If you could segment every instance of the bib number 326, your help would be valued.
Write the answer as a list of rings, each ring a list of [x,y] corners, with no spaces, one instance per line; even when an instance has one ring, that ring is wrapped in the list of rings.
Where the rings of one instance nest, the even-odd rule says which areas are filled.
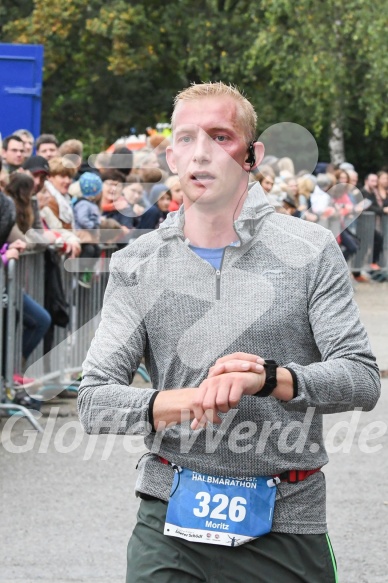
[[[276,489],[273,485],[273,481],[266,477],[230,478],[203,474],[182,468],[175,474],[168,506],[164,531],[164,535],[179,537],[189,541],[231,546],[238,546],[271,531],[276,493]]]
[[[219,520],[227,520],[228,517],[231,522],[240,522],[244,520],[246,516],[246,510],[247,500],[241,496],[235,496],[231,499],[225,494],[217,493],[213,497],[207,492],[198,492],[195,497],[199,502],[199,508],[197,507],[193,508],[194,515],[200,518],[209,516],[211,518]]]

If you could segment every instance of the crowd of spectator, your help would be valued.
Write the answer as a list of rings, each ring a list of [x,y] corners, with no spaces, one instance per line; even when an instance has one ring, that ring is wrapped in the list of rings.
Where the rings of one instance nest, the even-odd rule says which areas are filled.
[[[359,282],[368,282],[374,271],[381,271],[380,261],[383,250],[383,232],[382,217],[388,214],[388,171],[384,169],[367,175],[361,185],[357,171],[352,164],[345,162],[336,167],[331,164],[319,163],[312,174],[305,170],[295,173],[292,160],[285,158],[278,160],[270,156],[263,164],[254,178],[260,182],[270,201],[279,212],[285,212],[297,218],[319,223],[333,230],[337,235],[337,240],[347,261],[355,254],[361,245],[356,233],[356,220],[363,211],[373,212],[376,218],[374,236],[372,261],[365,273],[353,272],[354,279]]]
[[[150,230],[157,229],[170,211],[177,211],[182,203],[182,191],[178,176],[171,175],[166,162],[166,147],[170,141],[164,135],[153,134],[144,149],[132,151],[125,144],[117,145],[112,153],[104,152],[92,157],[93,164],[83,159],[83,143],[73,138],[60,144],[53,134],[42,134],[36,141],[30,132],[22,129],[3,139],[0,163],[0,255],[4,266],[11,259],[17,260],[21,253],[31,249],[50,248],[73,259],[78,259],[80,268],[78,284],[84,288],[90,288],[93,276],[93,266],[100,257],[100,243],[113,243],[120,247],[130,244],[133,239]],[[330,164],[319,163],[313,173],[306,170],[296,172],[291,159],[269,156],[251,173],[250,182],[259,181],[276,211],[289,214],[297,219],[317,222],[329,227],[337,223],[337,239],[347,261],[357,252],[360,243],[354,230],[355,218],[366,210],[375,214],[376,220],[372,263],[367,271],[352,273],[357,281],[366,282],[380,267],[379,263],[383,249],[382,217],[388,214],[388,173],[385,169],[367,175],[361,186],[357,172],[351,163],[343,163],[338,168]],[[44,337],[52,339],[52,331],[57,317],[50,303],[41,306],[25,293],[23,299],[23,363]],[[15,375],[15,382],[26,384],[30,381],[21,375]],[[50,341],[45,343],[45,349],[50,350]],[[52,262],[52,255],[46,259]]]

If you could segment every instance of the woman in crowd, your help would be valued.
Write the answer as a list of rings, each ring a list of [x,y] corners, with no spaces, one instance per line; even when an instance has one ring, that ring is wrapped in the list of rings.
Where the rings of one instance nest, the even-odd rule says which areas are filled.
[[[124,174],[116,169],[112,168],[101,170],[101,177],[103,184],[100,206],[102,217],[109,219],[113,219],[123,226],[129,229],[132,225],[131,219],[125,215],[123,211],[127,208],[128,204],[126,200],[122,194],[123,186],[125,182],[125,178]]]
[[[63,164],[62,158],[58,157],[54,157],[49,161],[50,171],[50,175],[45,185],[52,196],[48,201],[48,205],[55,215],[61,222],[63,229],[74,229],[74,219],[71,201],[68,191],[71,184],[76,173],[76,169],[72,167],[68,167]]]
[[[49,160],[50,174],[44,184],[44,188],[38,192],[36,196],[40,218],[46,237],[52,237],[55,241],[49,241],[62,246],[64,251],[72,258],[77,257],[81,250],[79,239],[73,234],[74,221],[73,212],[68,191],[69,187],[76,172],[75,168],[69,168],[63,165],[62,158],[56,157]]]
[[[315,189],[316,185],[316,178],[310,174],[307,173],[302,175],[297,178],[297,195],[294,197],[298,207],[298,210],[301,214],[301,218],[312,222],[316,222],[318,220],[318,216],[311,211],[311,196]]]
[[[50,173],[48,179],[45,183],[45,191],[44,196],[38,195],[40,210],[40,215],[44,219],[46,227],[50,229],[59,229],[66,243],[66,252],[73,258],[78,257],[81,251],[79,239],[73,234],[74,224],[74,218],[70,195],[68,193],[69,188],[76,173],[75,167],[68,167],[63,164],[62,158],[58,157],[54,157],[49,161]],[[46,196],[48,191],[50,196]],[[70,232],[67,235],[66,231]]]
[[[26,249],[26,243],[20,239],[13,242],[9,242],[9,238],[16,219],[16,211],[14,203],[10,198],[0,191],[0,261],[5,267],[10,260],[19,260],[20,254]],[[24,389],[20,389],[13,399],[15,403],[39,409],[41,403],[29,397]],[[6,344],[5,340],[6,328],[6,319],[4,316],[3,323],[3,327],[0,332],[3,336],[2,353],[0,360],[2,363],[2,370],[0,370],[0,375],[4,377],[6,373],[5,369],[6,357]],[[13,381],[15,386],[24,384],[30,388],[35,379],[28,379],[19,374],[14,374]],[[1,288],[0,293],[4,293]]]
[[[103,215],[107,217],[109,213],[116,213],[118,209],[116,203],[120,198],[124,207],[126,201],[121,198],[123,185],[125,182],[125,176],[118,170],[114,168],[108,168],[101,171],[100,174],[103,186],[100,203],[100,208]],[[109,217],[117,219],[116,217]]]
[[[350,185],[350,178],[347,171],[343,169],[337,169],[339,170],[335,170],[334,175],[336,179],[338,184],[346,184]]]
[[[23,326],[22,355],[25,362],[45,335],[51,324],[51,318],[49,313],[26,293],[23,293]],[[17,172],[12,174],[10,181],[6,188],[6,194],[13,200],[16,210],[16,224],[22,235],[30,231],[34,221],[34,214],[31,199],[34,188],[34,182],[32,178],[26,174]],[[41,236],[39,243],[48,245],[53,240]]]
[[[301,212],[305,211],[311,206],[310,202],[310,198],[313,191],[315,187],[315,183],[312,176],[308,174],[306,174],[297,178],[297,184],[298,196],[297,194],[298,207]]]
[[[78,257],[81,251],[80,240],[71,229],[64,229],[60,220],[48,205],[52,196],[45,186],[36,196],[42,225],[46,233],[51,232],[55,237],[55,244],[58,250],[67,254],[72,258]]]
[[[275,179],[275,173],[271,166],[266,165],[260,167],[260,171],[255,175],[256,179],[260,184],[266,194],[270,193],[274,185]]]
[[[33,198],[34,188],[34,181],[32,177],[27,174],[16,172],[11,175],[9,183],[5,189],[6,194],[13,200],[16,210],[16,216],[15,221],[8,239],[12,241],[17,238],[26,242],[28,251],[40,246],[45,247],[55,242],[55,237],[53,234],[44,232],[42,223],[40,217],[37,201]]]

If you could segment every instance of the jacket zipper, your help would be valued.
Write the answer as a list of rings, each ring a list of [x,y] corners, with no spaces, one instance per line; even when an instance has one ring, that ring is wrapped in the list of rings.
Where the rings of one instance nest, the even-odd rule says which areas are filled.
[[[225,253],[227,248],[231,246],[232,245],[228,245],[228,246],[224,248],[223,254],[221,259],[220,268],[217,270],[215,270],[216,274],[216,300],[220,300],[221,288],[221,271],[224,259]],[[240,246],[242,244],[240,236],[237,234],[238,238],[240,242]]]
[[[221,282],[221,270],[216,270],[216,300],[220,300]]]
[[[220,300],[221,288],[221,271],[224,259],[225,253],[227,247],[225,247],[223,251],[223,254],[221,259],[220,268],[216,270],[215,269],[216,275],[216,300]]]

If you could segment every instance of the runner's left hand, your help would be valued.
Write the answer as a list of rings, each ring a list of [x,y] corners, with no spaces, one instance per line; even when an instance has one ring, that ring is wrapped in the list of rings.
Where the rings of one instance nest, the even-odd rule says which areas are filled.
[[[209,369],[208,379],[221,374],[235,372],[249,372],[262,373],[264,370],[263,364],[265,363],[264,359],[256,355],[242,352],[237,352],[217,359],[215,365]]]

